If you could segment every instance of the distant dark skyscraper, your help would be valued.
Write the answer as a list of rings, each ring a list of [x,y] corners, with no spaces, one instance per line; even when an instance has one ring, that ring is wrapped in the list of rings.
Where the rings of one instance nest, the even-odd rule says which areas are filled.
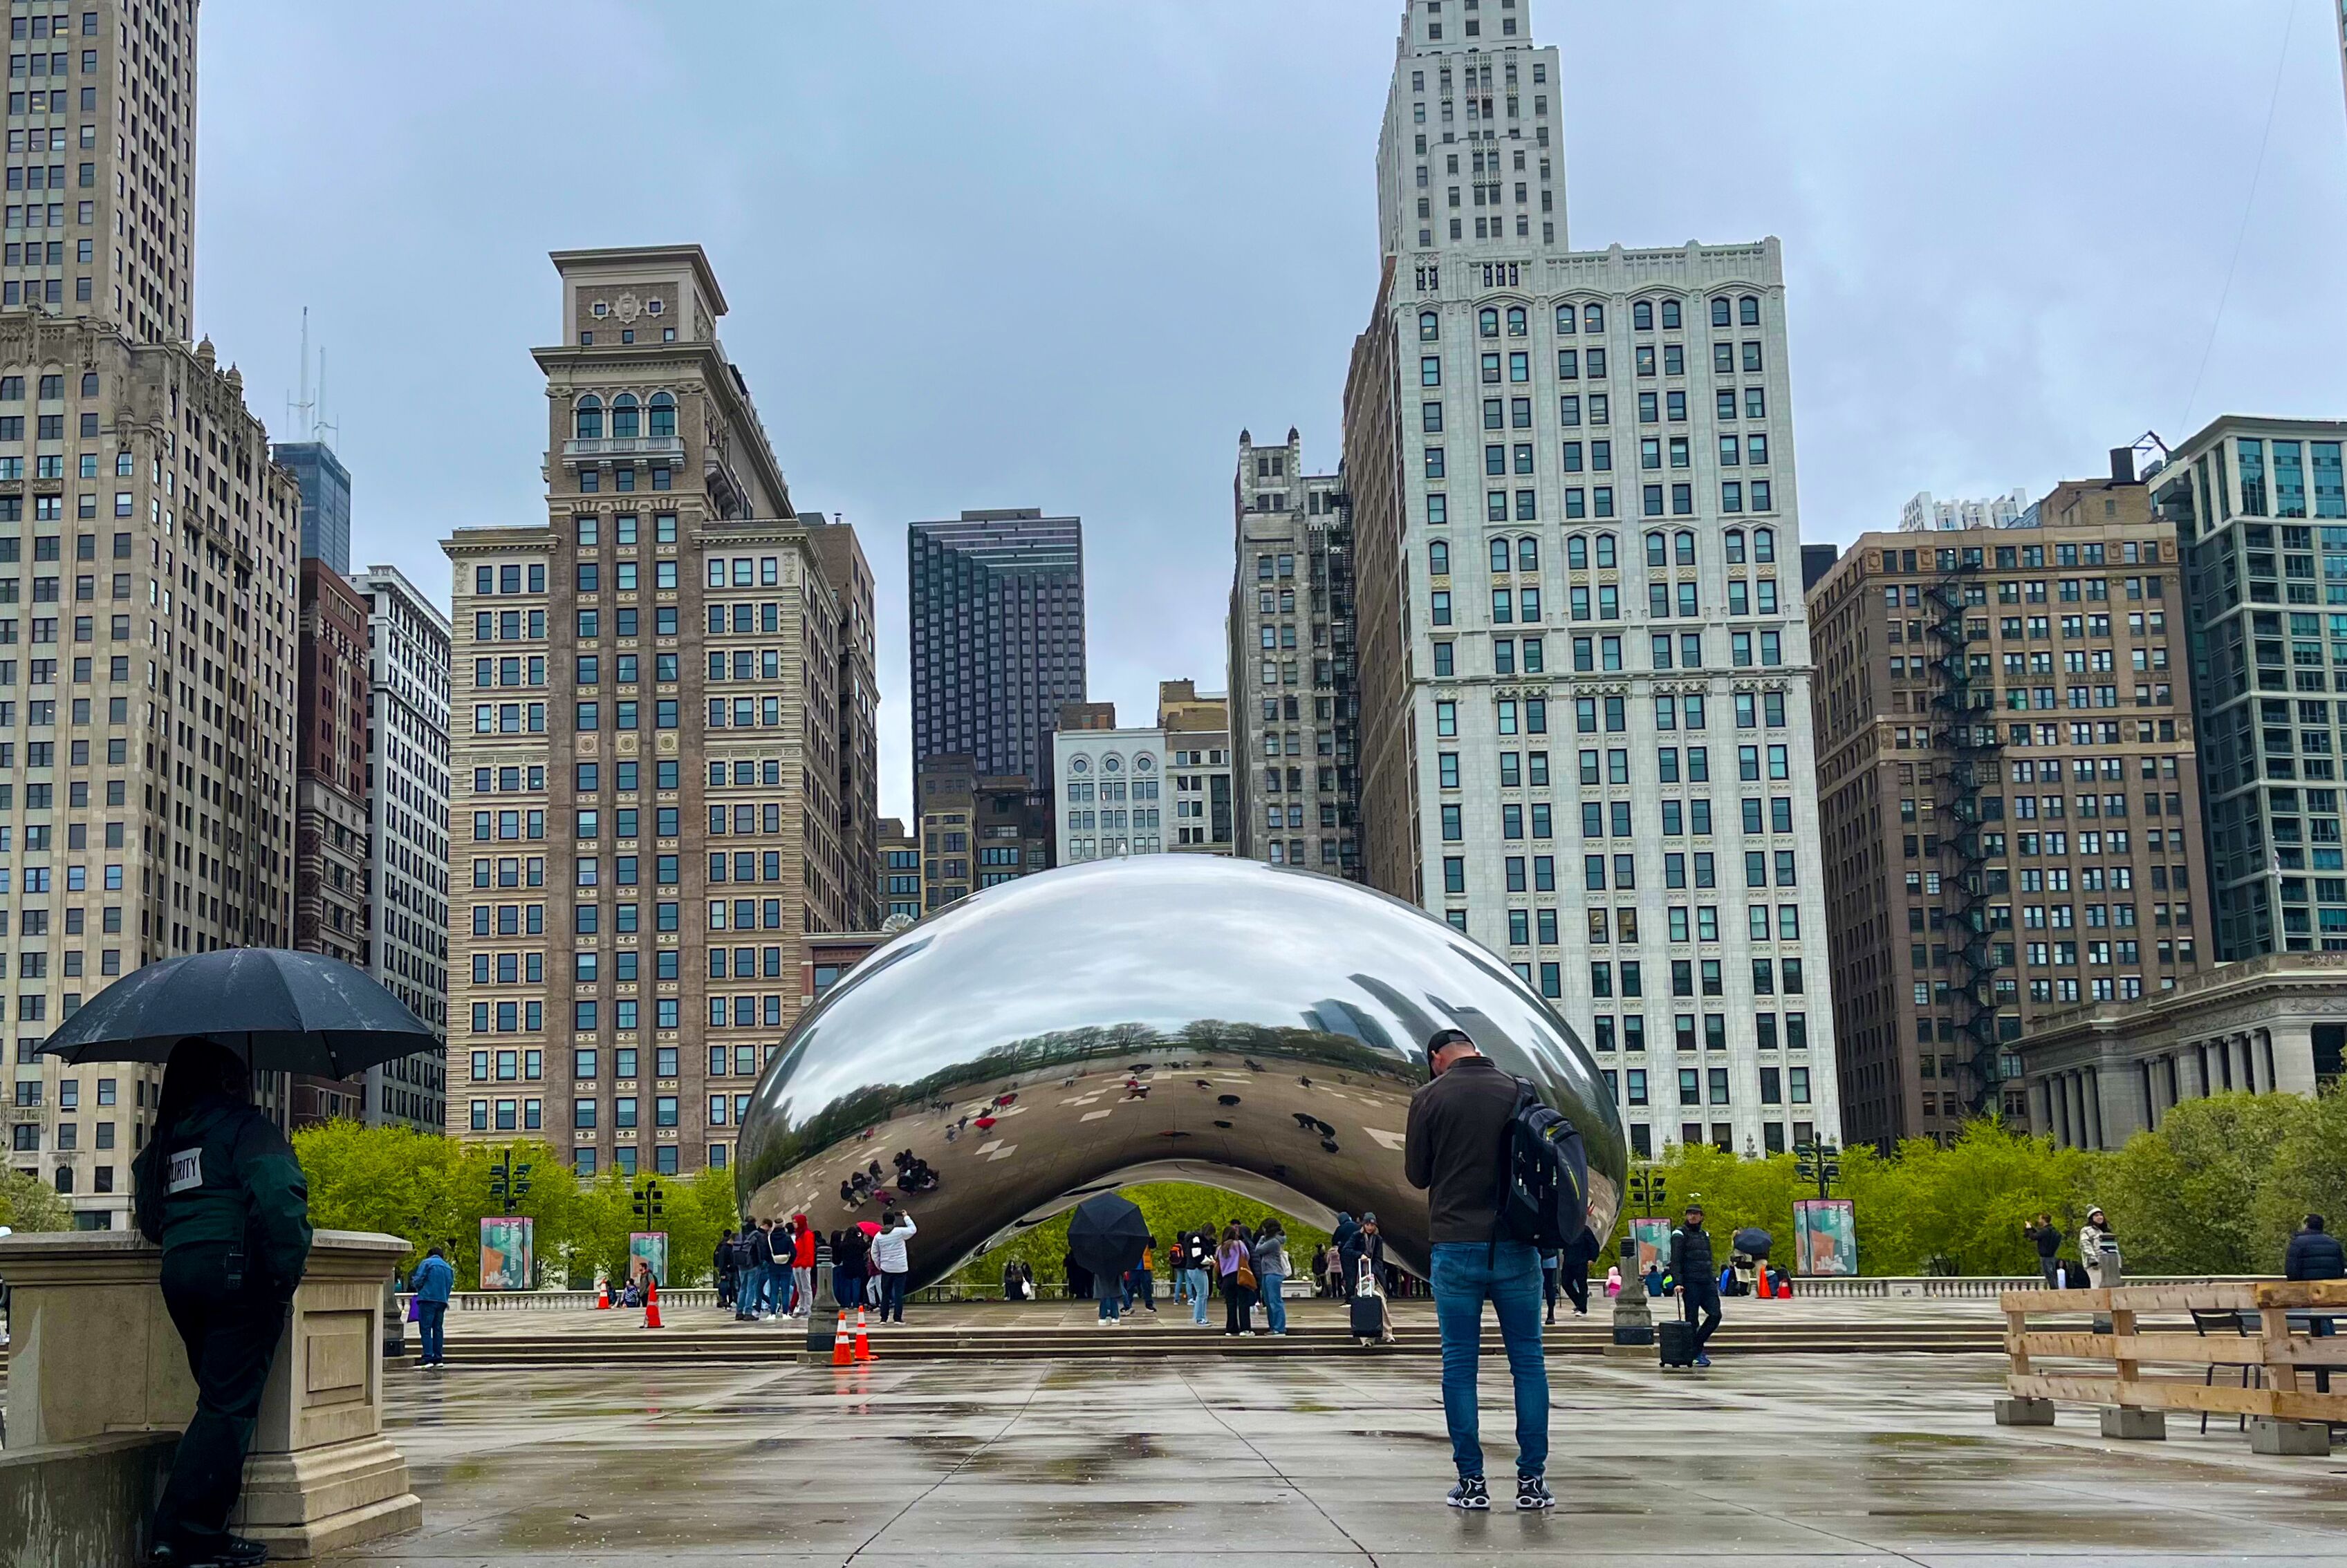
[[[302,495],[301,527],[302,558],[322,559],[340,575],[349,575],[352,477],[330,447],[322,442],[275,443],[272,452],[276,462],[291,469],[298,477]]]
[[[914,762],[944,754],[969,754],[979,774],[1047,778],[1059,706],[1086,697],[1085,621],[1081,518],[1045,518],[1039,509],[965,512],[958,520],[913,523],[908,529]]]

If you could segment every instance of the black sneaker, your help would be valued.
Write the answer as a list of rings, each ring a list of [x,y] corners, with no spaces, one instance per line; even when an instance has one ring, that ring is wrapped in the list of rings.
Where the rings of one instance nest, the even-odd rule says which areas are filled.
[[[213,1561],[221,1568],[257,1568],[267,1561],[270,1550],[263,1542],[231,1535],[216,1553]]]
[[[1459,1510],[1487,1511],[1491,1503],[1484,1477],[1462,1477],[1448,1495],[1449,1505]]]
[[[1546,1510],[1555,1507],[1555,1500],[1542,1476],[1519,1476],[1516,1506],[1521,1511]]]

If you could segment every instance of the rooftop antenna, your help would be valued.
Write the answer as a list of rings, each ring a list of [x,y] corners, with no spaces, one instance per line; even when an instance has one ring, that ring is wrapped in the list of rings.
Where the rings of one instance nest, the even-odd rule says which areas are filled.
[[[329,420],[326,415],[326,352],[322,344],[318,354],[318,383],[316,413],[311,429],[311,439],[323,441],[331,450],[340,432],[338,423]]]
[[[339,434],[338,426],[325,418],[325,354],[322,345],[317,354],[318,374],[315,396],[312,390],[309,321],[309,308],[302,307],[300,355],[300,393],[298,398],[289,398],[287,408],[288,423],[298,434],[299,440],[323,441],[332,447],[332,437]]]

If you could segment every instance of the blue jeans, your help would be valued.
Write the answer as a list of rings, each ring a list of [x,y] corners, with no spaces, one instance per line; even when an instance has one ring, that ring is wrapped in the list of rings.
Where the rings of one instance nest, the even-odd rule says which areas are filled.
[[[416,1304],[418,1327],[421,1342],[421,1362],[436,1363],[445,1359],[445,1320],[449,1306],[444,1301],[418,1300]]]
[[[1259,1288],[1265,1309],[1267,1329],[1273,1334],[1285,1334],[1286,1327],[1283,1291],[1284,1276],[1273,1274],[1263,1274],[1258,1276]]]
[[[1492,1302],[1513,1381],[1519,1476],[1543,1475],[1549,1449],[1549,1391],[1542,1337],[1542,1275],[1537,1250],[1525,1243],[1439,1243],[1432,1247],[1432,1287],[1441,1340],[1443,1403],[1457,1471],[1462,1478],[1483,1475],[1477,1387],[1484,1300]]]
[[[1182,1270],[1182,1276],[1192,1303],[1194,1323],[1204,1326],[1208,1320],[1207,1314],[1210,1296],[1207,1272],[1203,1268],[1194,1267]]]
[[[1103,1322],[1120,1320],[1122,1314],[1122,1291],[1113,1285],[1104,1285],[1098,1296],[1098,1318]]]

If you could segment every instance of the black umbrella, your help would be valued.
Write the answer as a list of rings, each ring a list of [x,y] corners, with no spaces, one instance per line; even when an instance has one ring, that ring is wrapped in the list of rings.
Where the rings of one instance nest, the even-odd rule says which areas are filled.
[[[1068,1249],[1077,1263],[1097,1276],[1120,1280],[1125,1272],[1138,1266],[1151,1235],[1139,1206],[1114,1193],[1102,1193],[1084,1201],[1074,1211],[1068,1231]]]
[[[167,1061],[174,1045],[188,1036],[203,1036],[241,1054],[253,1069],[341,1079],[437,1044],[430,1028],[369,975],[326,955],[269,948],[227,948],[146,966],[118,980],[80,1009],[40,1049],[70,1063]]]
[[[1736,1232],[1732,1239],[1735,1249],[1757,1259],[1766,1259],[1773,1244],[1773,1237],[1768,1230],[1757,1226],[1744,1228]]]

